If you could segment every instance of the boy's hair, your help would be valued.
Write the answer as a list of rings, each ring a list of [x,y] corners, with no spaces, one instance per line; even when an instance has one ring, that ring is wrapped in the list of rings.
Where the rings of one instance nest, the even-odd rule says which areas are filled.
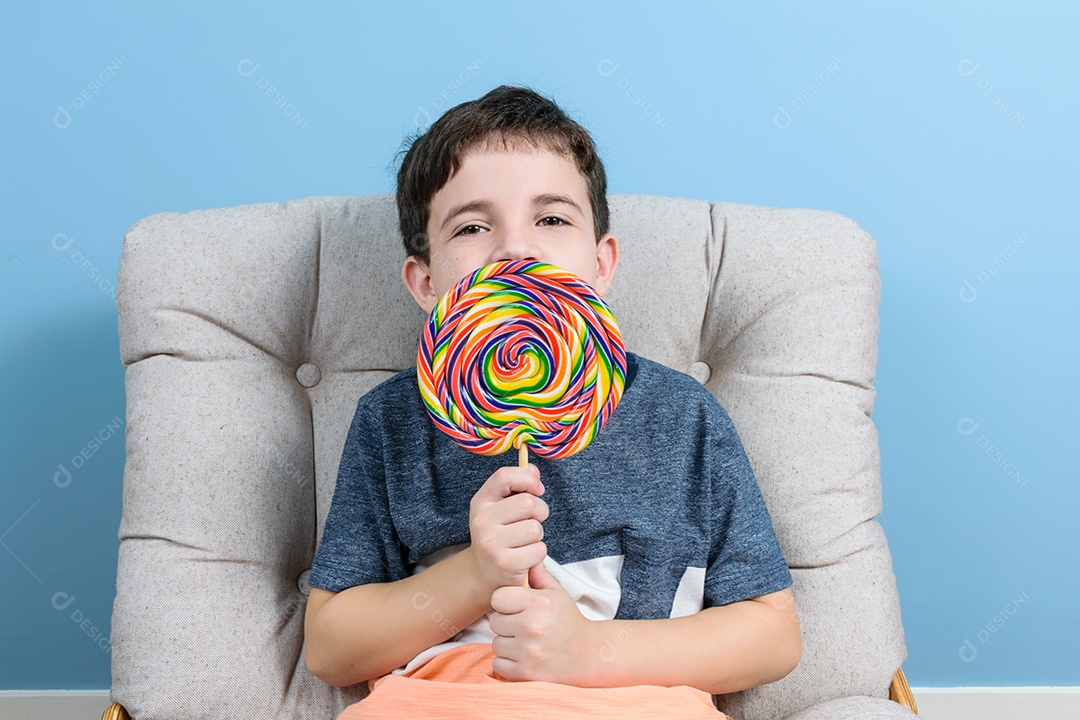
[[[414,137],[398,171],[396,195],[400,228],[406,252],[428,264],[430,241],[426,232],[432,198],[460,168],[465,154],[479,146],[499,146],[510,149],[520,142],[548,150],[573,159],[585,180],[594,216],[594,228],[597,241],[608,232],[609,216],[606,192],[606,174],[591,137],[583,127],[574,121],[554,102],[530,89],[503,85],[492,90],[481,98],[455,106],[434,122],[427,132]]]

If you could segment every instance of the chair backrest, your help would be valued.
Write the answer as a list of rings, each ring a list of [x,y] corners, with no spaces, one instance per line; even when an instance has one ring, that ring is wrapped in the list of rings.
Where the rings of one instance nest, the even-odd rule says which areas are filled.
[[[134,225],[125,238],[117,291],[122,359],[126,367],[127,445],[117,591],[113,617],[113,698],[138,717],[179,718],[214,716],[328,718],[364,695],[364,687],[330,688],[308,673],[302,655],[306,577],[330,502],[344,440],[358,397],[414,361],[423,315],[399,281],[402,252],[392,196],[316,197],[285,203],[154,215]],[[609,299],[630,350],[690,374],[705,384],[732,416],[756,472],[792,573],[804,640],[803,661],[786,679],[721,699],[721,708],[741,718],[781,718],[830,699],[862,695],[883,697],[905,654],[897,593],[885,537],[875,518],[881,511],[878,444],[872,420],[879,286],[874,240],[839,214],[645,196],[611,196],[612,229],[620,241],[621,261]]]

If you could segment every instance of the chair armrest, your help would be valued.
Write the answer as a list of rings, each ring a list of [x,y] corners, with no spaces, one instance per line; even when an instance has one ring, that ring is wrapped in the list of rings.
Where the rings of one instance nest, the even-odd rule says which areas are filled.
[[[852,696],[828,701],[815,705],[787,718],[787,720],[914,720],[918,717],[898,703],[878,697]]]

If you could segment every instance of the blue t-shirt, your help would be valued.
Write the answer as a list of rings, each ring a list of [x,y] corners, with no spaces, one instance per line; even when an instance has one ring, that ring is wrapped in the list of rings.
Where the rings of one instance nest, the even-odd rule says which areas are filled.
[[[530,461],[538,466],[550,512],[543,526],[549,567],[589,618],[648,619],[673,617],[778,591],[791,585],[791,578],[754,475],[730,418],[711,394],[690,376],[628,352],[628,375],[623,398],[600,433],[586,449],[568,458],[549,460],[530,454]],[[420,398],[415,367],[386,380],[360,399],[344,447],[336,488],[309,580],[312,586],[336,592],[361,584],[394,581],[409,576],[469,542],[469,504],[475,493],[498,468],[516,462],[516,453],[487,457],[461,449],[432,423]]]

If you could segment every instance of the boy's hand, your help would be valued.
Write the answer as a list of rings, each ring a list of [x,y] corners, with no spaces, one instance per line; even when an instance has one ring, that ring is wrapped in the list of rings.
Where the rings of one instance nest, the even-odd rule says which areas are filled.
[[[522,586],[530,568],[542,562],[547,553],[546,545],[542,542],[543,534],[542,522],[548,518],[548,505],[538,497],[545,491],[536,466],[531,464],[525,469],[514,466],[501,468],[490,476],[473,498],[470,505],[470,529],[471,543],[468,549],[480,581],[493,591],[500,586]]]
[[[594,666],[600,657],[601,640],[596,633],[596,624],[583,616],[570,595],[541,563],[530,569],[528,574],[530,587],[501,587],[492,596],[493,615],[489,616],[490,629],[496,634],[492,644],[496,655],[492,662],[494,671],[508,680],[539,680],[584,686],[589,686]]]

